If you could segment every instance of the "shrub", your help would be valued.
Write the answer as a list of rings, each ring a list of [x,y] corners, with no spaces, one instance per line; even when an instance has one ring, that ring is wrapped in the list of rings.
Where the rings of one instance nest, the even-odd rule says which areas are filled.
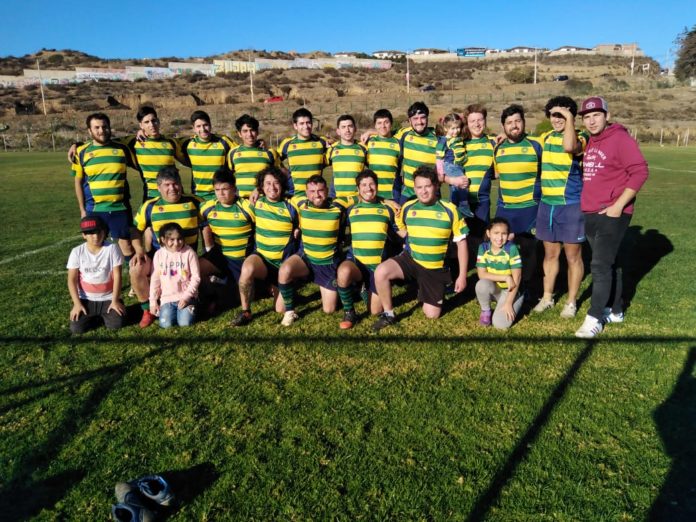
[[[587,95],[593,92],[594,87],[591,81],[587,80],[569,79],[565,85],[567,90],[575,94],[580,95]]]
[[[511,83],[516,84],[528,84],[533,83],[534,79],[534,67],[516,67],[505,73],[504,78]]]

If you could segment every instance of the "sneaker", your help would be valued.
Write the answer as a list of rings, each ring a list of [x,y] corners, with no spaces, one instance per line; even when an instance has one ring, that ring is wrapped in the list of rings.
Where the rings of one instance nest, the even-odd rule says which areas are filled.
[[[587,315],[581,327],[575,332],[575,336],[579,338],[590,339],[596,337],[603,329],[602,322],[592,316]]]
[[[479,321],[479,323],[483,326],[490,326],[492,323],[492,310],[482,310],[480,314]]]
[[[143,313],[142,317],[139,323],[139,328],[144,328],[148,327],[154,323],[157,317],[148,310],[144,310]]]
[[[394,325],[396,322],[396,317],[392,316],[382,313],[374,324],[373,323],[372,330],[375,332],[377,332],[388,326]]]
[[[624,320],[624,312],[620,312],[616,313],[612,312],[611,308],[605,308],[603,311],[603,319],[604,323],[622,323]]]
[[[136,480],[131,483],[137,487],[142,495],[159,505],[167,507],[174,504],[175,497],[169,485],[164,478],[158,475],[149,475]]]
[[[150,522],[156,520],[154,513],[147,508],[130,504],[120,503],[112,506],[112,519],[118,522]]]
[[[236,327],[248,325],[252,320],[252,315],[251,311],[242,311],[230,322],[231,326]]]
[[[299,319],[299,316],[292,310],[285,312],[282,320],[281,321],[281,325],[287,327],[291,326],[295,321]]]
[[[344,316],[342,320],[339,325],[340,329],[349,329],[353,327],[357,321],[358,317],[355,309],[352,309],[344,312]]]
[[[566,319],[575,317],[577,310],[576,304],[571,302],[567,302],[564,306],[560,314],[561,319],[562,318],[566,318]]]
[[[544,312],[546,310],[554,307],[555,303],[554,299],[547,299],[543,297],[539,301],[537,305],[533,308],[533,312],[538,313]]]

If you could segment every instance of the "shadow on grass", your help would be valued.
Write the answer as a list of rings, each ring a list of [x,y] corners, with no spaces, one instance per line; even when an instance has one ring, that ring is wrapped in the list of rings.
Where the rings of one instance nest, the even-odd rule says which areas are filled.
[[[696,448],[694,444],[696,440],[696,378],[693,373],[696,362],[696,346],[690,348],[685,364],[669,397],[652,414],[666,452],[672,458],[672,465],[659,494],[653,503],[648,520],[681,522],[696,520]]]
[[[116,383],[136,365],[162,352],[166,347],[162,346],[141,357],[130,359],[120,364],[74,375],[41,382],[35,381],[3,391],[2,396],[37,388],[41,390],[30,398],[6,405],[0,411],[5,412],[17,407],[43,398],[64,388],[66,393],[89,381],[94,381],[93,389],[81,402],[76,398],[71,401],[72,408],[64,413],[64,420],[50,431],[42,442],[26,450],[13,466],[14,476],[5,477],[0,492],[0,511],[2,520],[26,520],[55,505],[85,474],[84,470],[78,469],[71,470],[46,478],[36,478],[41,474],[43,469],[59,455],[65,445],[84,428],[101,403]]]
[[[174,470],[161,473],[161,475],[170,485],[176,497],[176,505],[189,504],[213,484],[219,478],[219,474],[212,463],[207,462],[182,470]],[[178,508],[174,508],[164,513],[160,520],[165,520],[176,514]]]

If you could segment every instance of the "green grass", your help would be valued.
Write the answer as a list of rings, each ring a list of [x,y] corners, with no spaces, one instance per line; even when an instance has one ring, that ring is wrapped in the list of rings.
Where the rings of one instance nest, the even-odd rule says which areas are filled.
[[[696,150],[645,147],[652,175],[642,192],[627,240],[629,258],[625,273],[632,298],[624,325],[610,325],[596,342],[577,341],[572,335],[589,305],[586,291],[578,319],[563,322],[553,312],[525,317],[506,334],[477,326],[478,307],[470,291],[439,322],[426,321],[411,301],[397,309],[405,316],[398,326],[379,335],[370,335],[368,318],[350,332],[338,331],[339,313],[327,318],[319,309],[315,289],[306,287],[297,325],[283,330],[267,299],[257,304],[258,319],[248,328],[232,330],[226,326],[236,309],[184,331],[129,327],[117,332],[95,331],[77,339],[70,336],[67,325],[70,306],[64,268],[70,248],[79,242],[72,182],[62,154],[0,154],[2,240],[0,250],[0,510],[8,520],[105,519],[112,502],[114,482],[153,472],[166,473],[184,501],[173,520],[441,519],[498,520],[643,520],[652,515],[665,520],[693,520],[696,423],[696,299],[692,280],[696,268],[692,202],[696,196]]]

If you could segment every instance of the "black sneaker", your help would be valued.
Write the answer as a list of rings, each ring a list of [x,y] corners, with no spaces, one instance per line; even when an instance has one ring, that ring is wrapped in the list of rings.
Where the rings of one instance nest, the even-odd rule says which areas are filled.
[[[349,329],[353,327],[357,321],[358,317],[356,311],[353,309],[344,312],[344,316],[342,320],[339,325],[340,329]]]
[[[394,316],[387,315],[384,313],[382,313],[374,324],[373,323],[372,330],[375,332],[377,332],[388,326],[394,325],[396,322],[396,317]]]
[[[251,311],[242,311],[230,322],[231,326],[236,327],[248,325],[252,320],[252,315]]]

